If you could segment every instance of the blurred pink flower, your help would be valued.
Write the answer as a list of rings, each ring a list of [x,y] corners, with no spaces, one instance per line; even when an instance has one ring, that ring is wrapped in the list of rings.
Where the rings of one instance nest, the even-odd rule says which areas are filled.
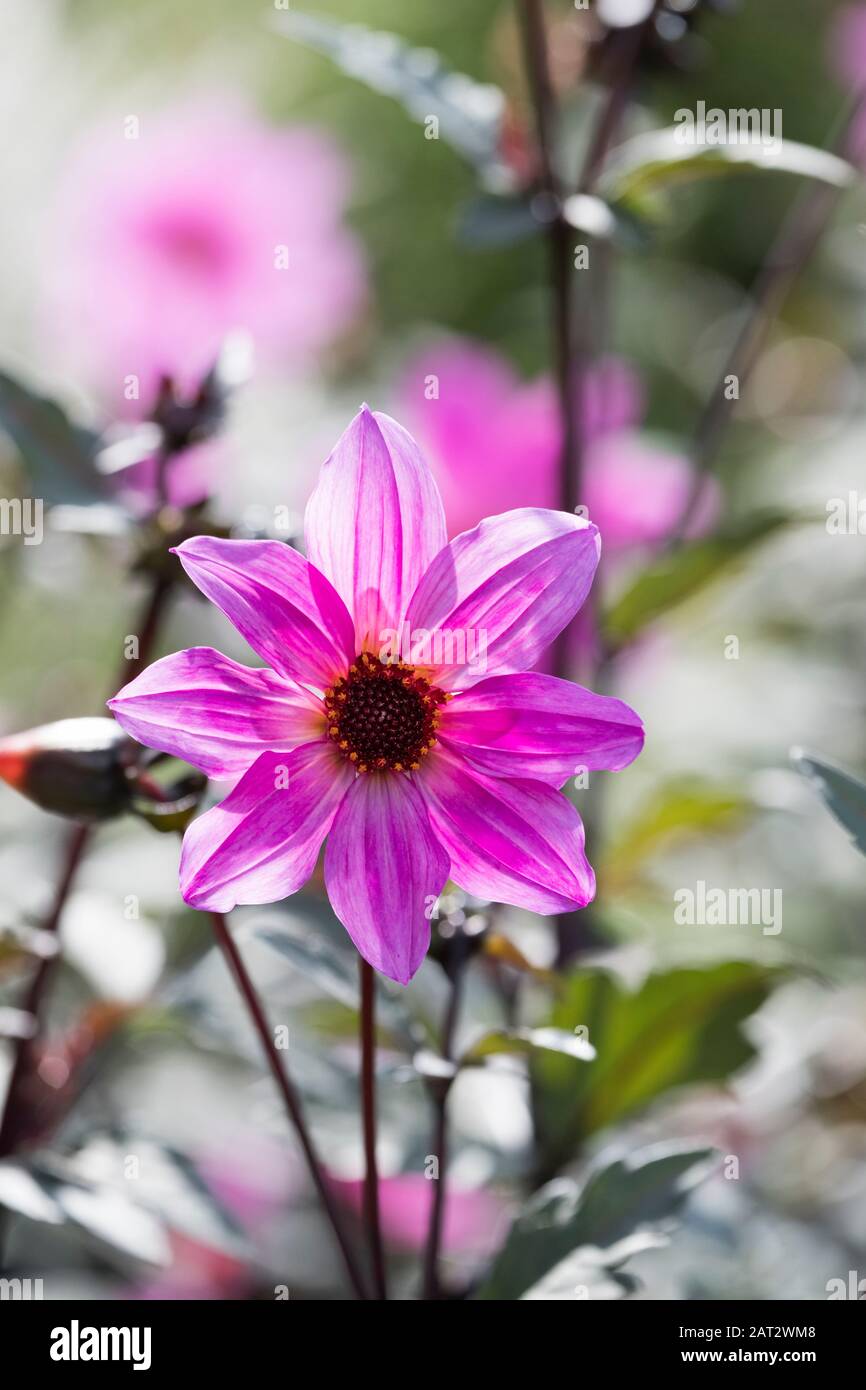
[[[210,441],[186,449],[171,460],[166,475],[166,499],[170,505],[183,509],[201,502],[214,491],[225,471],[225,446],[218,441]],[[156,509],[159,499],[158,475],[160,470],[155,454],[115,475],[114,484],[118,493],[133,512],[146,515]]]
[[[125,378],[138,377],[141,402],[122,412],[136,417],[146,412],[161,374],[173,375],[183,391],[193,389],[212,363],[226,334],[239,328],[250,332],[258,363],[302,364],[348,327],[365,302],[366,284],[361,247],[341,222],[350,184],[348,165],[330,136],[307,128],[272,127],[220,97],[143,118],[135,139],[120,121],[91,135],[72,153],[49,234],[60,253],[47,258],[46,310],[49,330],[74,350],[88,378],[119,409],[125,404]]]
[[[558,507],[558,463],[561,429],[555,389],[548,377],[522,383],[504,358],[483,345],[454,338],[419,353],[404,374],[398,391],[401,414],[426,451],[441,488],[451,535],[469,529],[490,512],[525,506]],[[691,474],[687,459],[674,452],[651,444],[636,430],[644,411],[643,390],[637,373],[621,359],[607,358],[586,377],[583,403],[584,481],[581,500],[599,530],[607,550],[661,542],[676,523],[687,499]],[[693,531],[706,529],[718,508],[716,491],[708,489]],[[426,399],[430,377],[438,380],[438,398]]]
[[[459,1187],[449,1180],[446,1191],[442,1249],[453,1254],[464,1252],[488,1254],[495,1248],[500,1224],[506,1209],[505,1203],[485,1189]],[[382,1231],[386,1241],[393,1246],[413,1251],[423,1248],[428,1232],[434,1184],[421,1173],[405,1173],[380,1180],[379,1194]],[[363,1180],[333,1179],[337,1193],[349,1208],[360,1215],[363,1210]]]
[[[856,92],[866,87],[866,4],[849,4],[838,11],[833,17],[829,32],[829,56],[830,66],[842,84]],[[861,110],[855,115],[848,141],[848,152],[850,157],[862,165],[866,162],[866,110]]]
[[[866,81],[866,4],[849,4],[837,11],[832,20],[829,33],[829,50],[831,66],[842,82],[856,89],[864,85]]]

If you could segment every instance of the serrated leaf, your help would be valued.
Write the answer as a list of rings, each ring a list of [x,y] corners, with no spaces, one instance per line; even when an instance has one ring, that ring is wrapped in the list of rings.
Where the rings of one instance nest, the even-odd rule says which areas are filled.
[[[752,515],[722,529],[712,536],[687,543],[671,554],[660,555],[638,577],[608,612],[604,620],[606,632],[614,642],[624,642],[632,639],[647,625],[695,595],[753,547],[796,519],[779,512],[765,512]]]
[[[754,1056],[754,1049],[741,1027],[766,999],[779,973],[753,962],[729,961],[703,969],[678,969],[649,975],[637,991],[629,991],[611,976],[600,971],[578,971],[570,977],[565,991],[552,1010],[551,1025],[572,1030],[581,1025],[598,1055],[592,1067],[574,1068],[566,1059],[542,1052],[533,1059],[533,1100],[539,1141],[548,1172],[555,1172],[570,1156],[577,1140],[617,1123],[675,1089],[688,1085],[722,1080],[733,1074]]]
[[[795,767],[816,786],[829,810],[848,833],[856,846],[862,853],[866,854],[866,784],[849,774],[818,758],[795,751],[792,755]]]
[[[652,1232],[642,1232],[626,1238],[605,1251],[592,1246],[577,1248],[520,1297],[524,1301],[609,1301],[623,1298],[637,1289],[640,1283],[633,1275],[619,1268],[629,1257],[668,1245],[668,1238]]]
[[[592,1061],[596,1055],[595,1049],[582,1037],[561,1028],[550,1027],[491,1030],[483,1035],[466,1051],[461,1060],[461,1066],[480,1064],[492,1056],[507,1054],[529,1055],[535,1052],[550,1051],[579,1061]]]
[[[366,84],[369,88],[398,100],[413,118],[424,123],[431,115],[439,120],[439,135],[492,182],[501,185],[509,177],[499,153],[505,98],[500,89],[449,69],[434,50],[413,48],[396,35],[301,12],[290,12],[271,20],[279,33],[330,58],[344,73]]]
[[[589,1177],[582,1189],[570,1179],[557,1179],[535,1193],[515,1222],[478,1296],[485,1300],[517,1300],[572,1253],[587,1245],[602,1251],[616,1246],[639,1230],[668,1228],[694,1186],[708,1175],[715,1156],[712,1150],[660,1144],[598,1167]]]
[[[6,432],[17,448],[28,474],[34,495],[50,505],[61,503],[85,505],[107,500],[105,486],[96,469],[95,460],[100,444],[97,434],[73,423],[57,402],[37,395],[7,373],[0,372],[0,428]]]
[[[783,173],[814,180],[842,190],[853,185],[859,175],[847,161],[830,152],[786,139],[779,141],[775,148],[755,142],[713,145],[683,143],[682,130],[673,126],[640,134],[619,145],[607,162],[598,184],[598,193],[613,204],[625,206],[634,214],[658,220],[662,212],[660,197],[672,187],[701,178],[725,176],[734,173]]]

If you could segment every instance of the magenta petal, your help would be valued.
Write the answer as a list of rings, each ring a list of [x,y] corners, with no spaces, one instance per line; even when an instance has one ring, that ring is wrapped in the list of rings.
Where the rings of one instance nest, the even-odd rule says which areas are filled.
[[[276,902],[295,892],[312,874],[319,849],[340,804],[355,775],[329,744],[323,741],[301,746],[288,753],[264,752],[222,803],[194,821],[184,836],[180,870],[181,892],[191,907],[225,913],[238,905]]]
[[[175,653],[152,664],[108,702],[118,722],[133,737],[145,745],[184,759],[214,778],[229,778],[246,771],[261,753],[268,750],[285,751],[312,740],[323,732],[322,704],[306,690],[266,669],[252,670],[209,648],[201,647]]]
[[[595,694],[567,681],[535,672],[493,677],[457,694],[456,699],[443,710],[441,733],[443,740],[482,768],[498,776],[539,780],[559,787],[581,770],[618,770],[628,765],[640,752],[645,738],[642,723],[636,713],[620,700]]]
[[[471,531],[461,534],[435,557],[410,601],[406,618],[416,660],[423,660],[425,651],[433,654],[437,683],[456,688],[469,686],[488,675],[522,671],[532,666],[582,605],[591,585],[600,552],[600,539],[596,527],[580,517],[546,509],[524,508],[486,519]],[[466,659],[446,659],[462,652]]]
[[[351,423],[322,467],[319,483],[309,500],[304,524],[309,558],[330,580],[355,618],[356,650],[377,651],[388,642],[388,632],[398,629],[408,602],[422,574],[447,540],[443,507],[437,486],[413,438],[394,419],[364,407]]]
[[[578,813],[562,793],[535,781],[494,778],[470,767],[464,759],[440,746],[430,755],[417,779],[434,831],[451,857],[450,878],[469,893],[547,915],[584,907],[595,895],[595,877],[584,853],[584,832]]]
[[[330,902],[363,958],[379,972],[402,984],[407,984],[420,966],[430,943],[430,912],[448,876],[449,858],[433,834],[422,799],[408,778],[400,774],[378,773],[360,776],[346,796],[333,823],[325,855],[325,877]]]
[[[351,618],[329,581],[293,548],[276,540],[226,540],[200,535],[184,542],[175,551],[191,580],[229,619],[257,654],[279,673],[324,688],[345,670],[355,654]]]

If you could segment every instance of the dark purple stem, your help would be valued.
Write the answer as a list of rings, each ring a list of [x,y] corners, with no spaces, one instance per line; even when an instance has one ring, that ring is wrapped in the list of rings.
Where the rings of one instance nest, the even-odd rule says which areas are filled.
[[[376,1048],[375,1025],[375,974],[373,968],[359,956],[361,1003],[360,1023],[361,1041],[361,1078],[363,1137],[365,1158],[364,1211],[376,1296],[380,1301],[387,1298],[386,1270],[381,1232],[379,1205],[379,1184],[376,1148]]]
[[[363,1299],[367,1297],[364,1281],[343,1225],[343,1220],[308,1128],[301,1103],[278,1051],[262,1005],[223,915],[214,912],[209,914],[217,944],[237,985],[251,1021],[260,1041],[269,1068],[283,1100],[290,1121],[297,1135],[313,1182],[337,1241],[350,1282],[358,1298]]]
[[[448,1155],[447,1102],[452,1082],[450,1078],[437,1078],[433,1081],[434,1093],[434,1123],[431,1142],[431,1152],[438,1160],[438,1172],[433,1191],[430,1220],[425,1248],[423,1268],[423,1299],[436,1300],[441,1297],[438,1269],[446,1202],[446,1186]],[[454,965],[449,1000],[444,1022],[440,1047],[443,1059],[448,1062],[453,1060],[454,1038],[462,994],[463,960],[457,960]]]
[[[692,446],[693,477],[690,490],[667,547],[671,551],[682,543],[701,503],[709,474],[721,440],[733,417],[736,401],[727,397],[726,386],[729,377],[736,377],[740,395],[760,355],[770,327],[779,315],[794,284],[813,254],[827,226],[843,190],[834,185],[820,184],[798,195],[789,211],[756,277],[750,296],[750,308],[731,347],[717,381],[698,420]],[[849,103],[837,123],[839,133],[832,143],[837,153],[843,155],[848,143],[852,127],[863,108],[866,93],[862,93]]]
[[[574,233],[562,213],[562,182],[556,166],[557,104],[551,80],[543,0],[518,0],[523,27],[525,60],[534,109],[540,169],[540,188],[552,210],[548,230],[551,271],[551,303],[554,367],[559,404],[562,442],[559,471],[559,502],[561,510],[573,513],[581,500],[584,446],[581,427],[586,375],[593,356],[591,304],[586,294],[576,305],[573,280],[572,255]],[[575,191],[585,195],[592,193],[618,131],[629,98],[643,42],[654,19],[655,6],[646,20],[619,35],[619,63],[588,146]],[[561,915],[557,920],[558,964],[565,965],[586,945],[586,912]],[[554,674],[566,679],[571,669],[569,627],[564,628],[554,647]]]

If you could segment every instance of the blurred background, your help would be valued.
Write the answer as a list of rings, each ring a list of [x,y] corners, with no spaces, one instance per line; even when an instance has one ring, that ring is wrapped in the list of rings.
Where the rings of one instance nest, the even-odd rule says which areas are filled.
[[[573,674],[628,701],[646,721],[646,751],[629,770],[573,786],[600,886],[574,961],[556,972],[556,923],[448,891],[435,926],[433,953],[407,991],[382,987],[379,1080],[383,1218],[395,1297],[415,1297],[429,1206],[430,1104],[416,1053],[435,1048],[448,990],[448,942],[477,936],[464,984],[458,1052],[502,1026],[586,1028],[598,1059],[505,1052],[461,1069],[448,1097],[452,1134],[442,1279],[455,1296],[524,1297],[556,1261],[521,1273],[519,1231],[540,1184],[558,1177],[586,1196],[587,1176],[672,1143],[717,1151],[706,1175],[649,1222],[642,1211],[571,1243],[598,1250],[643,1230],[633,1249],[534,1297],[827,1299],[866,1280],[866,985],[862,856],[824,801],[864,840],[865,803],[822,765],[863,776],[866,540],[866,198],[857,176],[838,189],[817,247],[768,330],[682,541],[695,433],[783,219],[814,182],[794,164],[663,183],[657,207],[625,205],[616,235],[588,239],[594,283],[580,498],[603,533],[599,597],[569,652]],[[441,482],[452,534],[513,505],[556,505],[560,422],[553,377],[549,246],[537,198],[534,124],[517,9],[501,0],[450,7],[424,0],[308,5],[324,28],[282,32],[287,10],[255,0],[0,2],[3,219],[0,224],[0,492],[45,500],[44,537],[0,536],[0,734],[103,711],[153,575],[154,512],[197,505],[233,534],[295,537],[317,469],[363,399],[399,418],[420,440]],[[177,890],[178,838],[126,815],[96,833],[65,908],[39,1069],[43,1124],[0,1164],[0,1204],[7,1209],[4,1271],[43,1278],[46,1298],[345,1297],[344,1277],[303,1166],[203,916],[184,909]],[[680,108],[781,110],[785,145],[833,147],[858,161],[858,121],[844,134],[852,89],[866,81],[866,5],[793,0],[669,1],[643,48],[617,143],[672,125]],[[329,910],[320,876],[286,904],[235,912],[231,924],[275,1023],[289,1026],[289,1062],[348,1222],[360,1213],[355,979],[350,944]],[[38,955],[68,827],[0,783],[0,1003],[11,1061],[20,993]],[[608,56],[630,7],[544,5],[562,122],[561,169],[571,189],[611,79]],[[160,498],[149,440],[164,375],[188,402],[227,338],[252,352],[218,430],[185,441],[168,494]],[[195,644],[250,656],[220,614],[178,581],[151,656]],[[676,894],[699,884],[781,893],[777,919],[731,925],[676,921]],[[102,449],[99,478],[82,473],[72,432]],[[398,36],[373,43],[326,20]]]

